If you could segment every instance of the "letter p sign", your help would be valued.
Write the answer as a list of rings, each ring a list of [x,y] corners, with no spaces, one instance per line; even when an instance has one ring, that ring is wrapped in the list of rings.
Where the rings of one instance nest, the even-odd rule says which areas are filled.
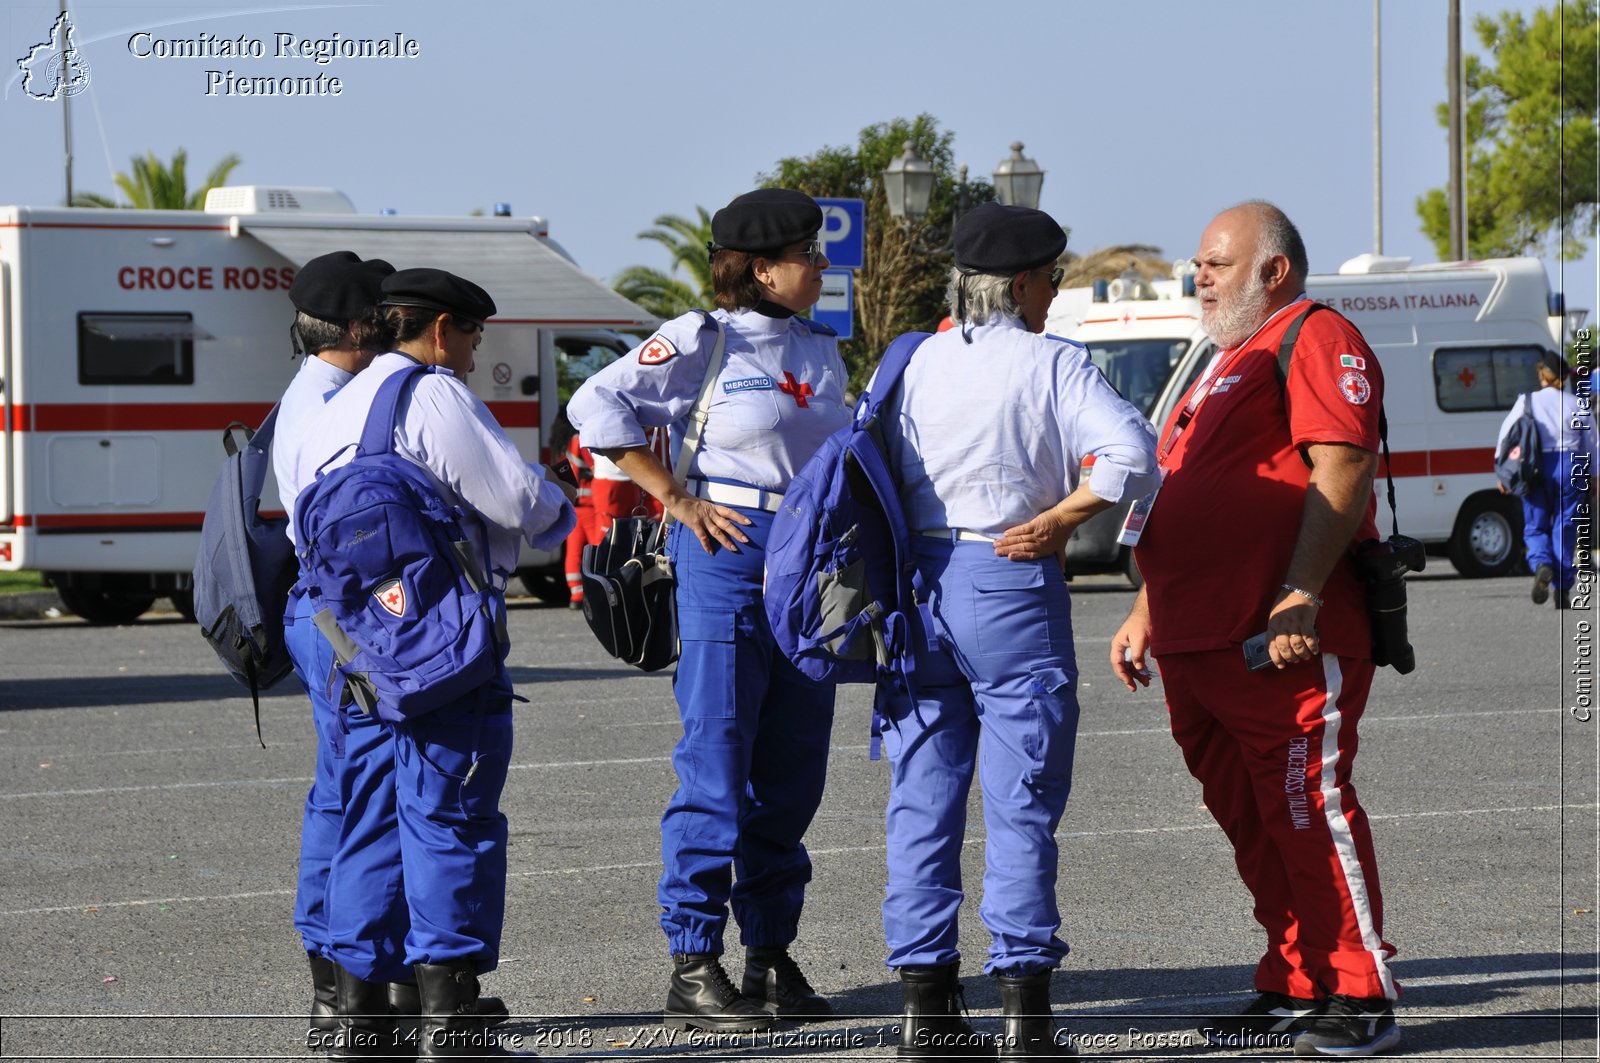
[[[859,199],[819,198],[817,202],[823,211],[823,222],[818,237],[833,269],[858,269],[864,267],[864,202]]]

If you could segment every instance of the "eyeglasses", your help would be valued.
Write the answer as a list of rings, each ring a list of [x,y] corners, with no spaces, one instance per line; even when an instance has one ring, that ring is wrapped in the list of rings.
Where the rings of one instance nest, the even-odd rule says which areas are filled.
[[[1051,270],[1049,281],[1053,292],[1058,292],[1065,275],[1065,270],[1061,267],[1056,267]]]
[[[482,322],[466,319],[452,314],[451,319],[456,328],[464,334],[471,335],[481,331],[484,327]]]
[[[806,258],[808,266],[816,267],[821,259],[825,258],[823,247],[820,241],[812,240],[799,249],[792,251],[785,250],[784,255],[802,255]]]

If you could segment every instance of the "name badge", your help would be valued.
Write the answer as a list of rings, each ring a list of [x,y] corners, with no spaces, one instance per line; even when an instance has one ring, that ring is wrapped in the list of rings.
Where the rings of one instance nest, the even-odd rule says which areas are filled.
[[[774,388],[774,382],[770,377],[759,377],[725,381],[723,385],[725,394],[730,394],[753,390],[766,390]]]
[[[1124,519],[1116,541],[1121,545],[1132,547],[1137,545],[1168,471],[1165,467],[1161,469],[1162,481],[1155,489],[1135,502],[1129,509]]]

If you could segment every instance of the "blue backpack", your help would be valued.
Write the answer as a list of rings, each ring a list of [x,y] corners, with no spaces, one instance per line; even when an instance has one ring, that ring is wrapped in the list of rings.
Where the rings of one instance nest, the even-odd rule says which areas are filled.
[[[880,412],[900,381],[914,350],[930,334],[915,332],[898,336],[886,351],[871,391],[860,398],[851,423],[831,436],[790,483],[770,531],[766,564],[765,607],[778,648],[801,672],[818,681],[846,683],[887,681],[889,688],[909,690],[913,670],[912,637],[922,629],[916,606],[921,581],[910,553],[910,534],[900,502],[898,484],[886,458]]]
[[[483,557],[463,532],[463,511],[444,502],[426,470],[392,451],[400,401],[427,367],[417,365],[392,373],[377,390],[354,459],[318,477],[298,497],[295,508],[304,585],[321,607],[313,619],[335,650],[335,673],[330,676],[330,696],[338,698],[342,686],[366,713],[393,723],[434,711],[494,679],[508,650],[503,597],[489,586]]]
[[[257,735],[261,741],[259,691],[272,687],[293,670],[286,644],[283,622],[287,599],[297,575],[296,559],[286,531],[287,518],[261,516],[259,507],[277,415],[276,405],[254,433],[237,422],[224,430],[223,443],[227,458],[213,488],[203,522],[200,548],[193,571],[193,607],[201,632],[233,677],[250,690],[255,710]],[[235,429],[243,433],[243,445],[234,439]]]
[[[1497,448],[1494,461],[1494,474],[1512,496],[1526,497],[1541,480],[1540,459],[1541,442],[1537,422],[1532,413],[1532,393],[1522,396],[1523,405],[1522,412]]]

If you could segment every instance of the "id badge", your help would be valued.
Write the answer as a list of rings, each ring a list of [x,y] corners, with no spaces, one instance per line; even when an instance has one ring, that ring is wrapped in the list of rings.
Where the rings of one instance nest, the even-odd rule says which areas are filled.
[[[1132,547],[1137,545],[1165,478],[1167,470],[1162,468],[1162,482],[1151,492],[1137,500],[1129,509],[1124,519],[1116,541],[1121,545]]]

